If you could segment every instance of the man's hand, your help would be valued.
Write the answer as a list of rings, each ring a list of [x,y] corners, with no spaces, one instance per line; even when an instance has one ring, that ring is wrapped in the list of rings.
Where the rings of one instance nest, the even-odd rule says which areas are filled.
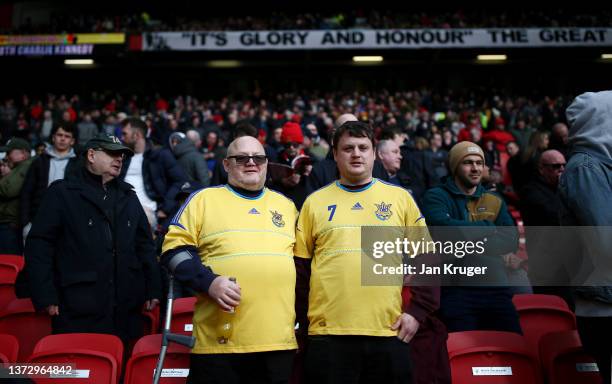
[[[507,253],[509,254],[502,255],[502,257],[504,261],[506,267],[511,269],[514,270],[520,269],[524,260],[520,258],[513,253]]]
[[[160,219],[164,219],[168,217],[166,213],[164,211],[160,210],[158,210],[157,213],[157,217]]]
[[[402,313],[395,323],[392,325],[391,329],[399,331],[398,332],[397,338],[405,343],[409,343],[416,333],[420,325],[418,321],[412,316],[406,313]]]
[[[286,187],[294,187],[299,184],[301,178],[299,174],[294,174],[285,178],[281,179],[281,183]]]
[[[55,316],[59,315],[59,309],[58,305],[50,305],[46,307],[46,309],[47,313],[51,316]]]
[[[160,301],[161,300],[156,299],[153,299],[145,301],[145,310],[147,311],[151,311],[153,310],[159,305]]]
[[[208,290],[208,295],[223,309],[230,312],[234,307],[238,306],[241,298],[241,290],[238,284],[229,280],[229,278],[225,276],[218,276],[213,281]]]

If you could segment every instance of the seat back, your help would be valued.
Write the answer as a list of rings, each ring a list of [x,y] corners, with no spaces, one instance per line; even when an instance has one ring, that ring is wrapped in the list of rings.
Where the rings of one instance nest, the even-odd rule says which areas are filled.
[[[5,362],[17,362],[19,349],[19,344],[17,338],[11,335],[5,334],[0,334],[0,353],[6,360]]]
[[[527,350],[523,338],[518,334],[507,332],[485,331],[450,332],[447,343],[453,384],[537,384],[541,383],[539,372],[534,360]]]
[[[158,304],[152,311],[147,311],[143,309],[142,314],[145,319],[143,330],[144,335],[156,334],[159,330],[160,312],[160,308]]]
[[[0,309],[4,308],[12,301],[16,299],[15,290],[15,283],[19,272],[18,267],[12,264],[4,264],[0,262]]]
[[[71,362],[75,364],[75,368],[82,376],[78,378],[54,378],[54,382],[72,382],[76,380],[85,382],[116,383],[120,376],[120,369],[123,358],[123,345],[121,340],[115,335],[87,333],[70,333],[64,334],[50,335],[42,338],[36,345],[29,361],[38,363],[58,361],[67,363]]]
[[[539,343],[542,336],[548,333],[554,332],[567,331],[576,329],[576,321],[575,316],[570,310],[565,301],[558,296],[537,294],[519,294],[513,296],[513,302],[519,315],[521,327],[526,341],[528,350],[532,353],[535,358],[539,360]]]
[[[173,304],[172,317],[170,328],[171,332],[176,333],[191,335],[193,327],[193,319],[194,307],[197,300],[195,297],[190,297],[186,298],[180,298],[175,300]]]
[[[0,254],[0,264],[3,264],[14,265],[17,269],[19,271],[23,270],[25,264],[25,260],[23,256],[19,255],[9,254]]]
[[[46,313],[35,311],[30,299],[15,299],[6,306],[0,313],[0,333],[12,335],[17,338],[19,345],[18,361],[25,361],[29,357],[38,341],[43,337],[51,334],[51,318]]]
[[[548,384],[571,384],[575,383],[586,384],[604,384],[598,370],[595,360],[584,352],[577,330],[548,333],[540,338],[540,358],[547,380]]]
[[[154,370],[156,366],[161,348],[161,334],[143,336],[134,347],[132,355],[127,364],[124,384],[149,384],[154,374]],[[189,372],[190,361],[189,358],[190,350],[186,347],[170,342],[164,362],[160,383],[167,384],[172,384],[185,383]]]

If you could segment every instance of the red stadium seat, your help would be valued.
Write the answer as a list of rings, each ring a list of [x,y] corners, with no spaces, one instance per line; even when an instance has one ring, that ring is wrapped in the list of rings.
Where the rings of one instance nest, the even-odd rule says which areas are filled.
[[[0,334],[0,362],[6,363],[13,362],[17,362],[19,347],[18,339],[11,335],[5,334]]]
[[[576,383],[585,384],[603,384],[602,378],[599,374],[595,360],[583,351],[581,342],[577,331],[573,330],[546,334],[540,338],[540,358],[547,380],[548,384],[572,384]]]
[[[121,340],[115,335],[87,333],[70,333],[45,336],[39,341],[28,361],[32,363],[73,363],[76,371],[81,375],[77,378],[72,377],[36,379],[40,383],[102,383],[115,384],[119,382],[120,370],[123,359],[123,345]]]
[[[576,329],[576,320],[574,315],[569,309],[565,301],[557,296],[552,295],[532,294],[518,294],[513,297],[513,302],[519,315],[521,327],[529,350],[535,358],[539,360],[539,342],[541,337],[548,333],[554,332],[567,331]]]
[[[15,283],[19,272],[18,267],[12,264],[6,264],[0,263],[0,309],[4,308],[12,301],[16,299],[15,290]]]
[[[152,379],[161,348],[161,334],[143,336],[135,345],[131,356],[127,364],[126,372],[124,384],[149,384]],[[190,363],[189,359],[190,349],[174,343],[170,343],[167,352],[165,359],[160,382],[164,384],[172,384],[185,383],[188,375]]]
[[[193,319],[194,307],[197,299],[194,297],[190,297],[186,298],[180,298],[175,300],[173,304],[172,319],[170,328],[171,332],[176,333],[191,335],[193,326]]]
[[[35,311],[30,299],[16,299],[8,304],[0,313],[0,333],[13,335],[19,340],[19,350],[18,361],[23,362],[29,357],[38,341],[43,337],[51,334],[51,318],[46,313]]]
[[[25,261],[24,257],[20,255],[6,254],[0,254],[0,264],[7,264],[16,266],[18,270],[19,271],[23,270],[24,264],[25,266]]]
[[[145,318],[145,322],[143,332],[144,335],[148,335],[155,334],[159,331],[160,311],[160,307],[158,304],[153,311],[147,311],[143,309],[142,313]]]
[[[536,384],[541,383],[539,370],[534,360],[527,350],[522,336],[514,333],[493,331],[466,331],[449,333],[447,344],[453,384]]]

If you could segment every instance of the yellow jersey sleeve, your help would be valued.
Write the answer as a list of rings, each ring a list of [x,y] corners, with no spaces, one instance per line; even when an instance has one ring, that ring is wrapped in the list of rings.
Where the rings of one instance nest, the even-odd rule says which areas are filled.
[[[314,238],[312,234],[312,224],[313,226],[310,210],[310,201],[306,200],[299,214],[296,229],[296,243],[294,249],[294,255],[301,258],[312,259],[314,252]]]
[[[165,236],[162,248],[162,253],[181,247],[188,246],[193,246],[198,248],[198,240],[200,236],[200,231],[202,227],[202,219],[205,213],[205,207],[201,200],[203,191],[196,192],[186,201],[173,218],[169,226],[168,232]]]

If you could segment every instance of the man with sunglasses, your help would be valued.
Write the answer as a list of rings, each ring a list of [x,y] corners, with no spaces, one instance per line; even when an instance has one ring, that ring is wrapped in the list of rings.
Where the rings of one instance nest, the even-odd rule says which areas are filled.
[[[561,201],[558,191],[559,180],[565,169],[566,161],[562,153],[556,150],[546,150],[540,156],[537,169],[538,175],[535,179],[526,184],[519,192],[521,213],[525,226],[526,244],[529,257],[529,267],[528,274],[533,287],[534,293],[556,295],[564,299],[571,308],[575,307],[570,288],[561,284],[569,282],[569,274],[565,265],[561,260],[562,253],[550,246],[556,243],[559,235],[555,232],[542,230],[542,226],[557,227],[561,225],[559,213],[561,206]]]
[[[125,342],[141,337],[143,328],[142,309],[152,310],[160,301],[160,280],[154,246],[146,216],[131,186],[118,179],[125,157],[132,155],[132,151],[123,145],[116,136],[100,134],[86,143],[82,167],[74,178],[59,180],[51,184],[44,196],[28,237],[25,250],[26,268],[29,274],[29,284],[34,306],[52,316],[53,333],[65,333],[82,332],[115,334]]]
[[[176,278],[198,292],[198,300],[194,311],[193,328],[196,344],[192,351],[188,383],[241,383],[245,382],[288,383],[297,344],[294,333],[295,315],[294,309],[296,273],[293,258],[297,212],[293,203],[282,195],[264,187],[268,161],[263,147],[256,138],[244,136],[232,141],[222,165],[228,175],[228,184],[203,189],[192,194],[173,218],[163,245],[162,262]],[[226,338],[219,330],[219,323],[224,311],[234,311],[232,323],[233,333]]]

